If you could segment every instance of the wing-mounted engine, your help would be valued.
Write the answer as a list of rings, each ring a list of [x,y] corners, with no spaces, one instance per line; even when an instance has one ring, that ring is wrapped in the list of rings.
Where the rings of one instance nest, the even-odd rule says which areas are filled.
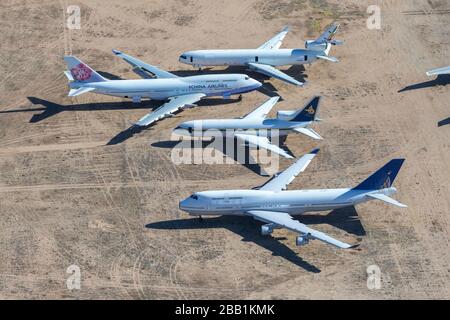
[[[260,226],[262,227],[261,228],[261,235],[266,236],[272,234],[272,233],[277,226],[275,224],[271,223]]]
[[[315,40],[306,40],[305,43],[305,48],[311,50],[321,51],[325,51],[327,48],[329,43],[322,41],[319,42]]]
[[[277,119],[282,120],[288,121],[292,119],[295,115],[297,112],[297,110],[293,110],[285,111],[280,110],[278,111],[277,112]]]
[[[313,239],[311,235],[309,234],[304,234],[306,235],[298,236],[296,239],[296,245],[299,246],[303,246],[308,244],[311,239]]]

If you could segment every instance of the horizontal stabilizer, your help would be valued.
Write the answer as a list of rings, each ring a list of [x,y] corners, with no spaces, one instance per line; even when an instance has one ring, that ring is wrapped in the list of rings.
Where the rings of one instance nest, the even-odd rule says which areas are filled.
[[[330,44],[335,45],[343,45],[344,43],[344,41],[340,40],[333,40],[329,41]]]
[[[321,59],[336,63],[340,61],[337,58],[323,55],[317,55],[319,56],[315,56],[319,59]]]
[[[305,128],[299,127],[301,128],[295,128],[294,131],[301,133],[310,137],[317,140],[322,140],[323,138],[316,132],[313,129],[309,128]]]
[[[80,87],[82,88],[75,89],[71,89],[68,95],[69,97],[73,97],[81,95],[85,93],[91,92],[91,91],[95,90],[95,88],[89,87]]]
[[[65,76],[67,77],[70,82],[75,81],[70,71],[64,71]]]
[[[373,193],[375,194],[368,194],[369,197],[380,200],[385,202],[402,208],[406,208],[408,206],[406,205],[401,203],[394,199],[387,196],[383,194],[377,193]]]

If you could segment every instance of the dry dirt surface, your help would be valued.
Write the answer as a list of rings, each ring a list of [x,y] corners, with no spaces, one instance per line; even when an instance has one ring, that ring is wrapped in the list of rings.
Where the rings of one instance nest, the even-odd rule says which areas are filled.
[[[81,7],[81,30],[65,29],[67,0],[1,0],[0,9],[0,298],[159,299],[240,299],[261,298],[304,299],[325,298],[450,299],[449,249],[450,213],[450,101],[449,78],[427,78],[425,71],[450,64],[450,4],[448,0],[387,0],[381,1],[295,0],[201,1],[183,0],[85,0],[69,1]],[[137,78],[128,65],[113,55],[111,49],[116,48],[171,71],[195,75],[197,71],[178,62],[179,53],[192,49],[258,47],[287,24],[293,27],[282,47],[303,47],[305,39],[312,39],[333,19],[343,25],[338,36],[346,45],[332,48],[332,54],[341,60],[337,65],[323,61],[289,72],[310,82],[305,88],[296,88],[273,79],[265,81],[267,87],[273,86],[284,99],[273,111],[297,108],[313,95],[322,95],[321,122],[314,128],[326,138],[318,143],[300,135],[291,135],[285,143],[297,157],[317,146],[322,150],[307,170],[291,184],[290,189],[353,186],[393,157],[407,158],[395,184],[399,191],[395,197],[409,206],[405,210],[375,201],[351,209],[307,215],[298,219],[314,228],[350,242],[362,242],[358,250],[339,250],[316,241],[305,247],[296,247],[294,233],[277,229],[272,238],[259,236],[259,224],[251,219],[214,217],[201,222],[178,210],[178,201],[197,190],[256,187],[268,180],[244,165],[175,165],[171,160],[171,130],[181,122],[194,119],[243,116],[268,97],[259,91],[246,94],[241,101],[213,99],[160,122],[146,130],[131,133],[127,128],[156,104],[146,102],[139,106],[117,98],[88,94],[69,99],[63,54],[74,54],[109,77]],[[369,30],[366,25],[368,4],[381,6],[381,30]],[[81,268],[81,290],[67,290],[68,266],[75,264]],[[377,264],[381,271],[381,289],[368,290],[366,267]],[[281,160],[281,170],[291,161]],[[220,67],[204,72],[220,72]]]

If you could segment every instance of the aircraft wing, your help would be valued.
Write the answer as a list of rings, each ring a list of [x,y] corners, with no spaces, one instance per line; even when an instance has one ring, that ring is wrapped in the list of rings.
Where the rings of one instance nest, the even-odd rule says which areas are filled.
[[[286,74],[272,66],[258,63],[254,63],[252,62],[247,64],[250,68],[250,69],[261,73],[266,75],[270,77],[273,77],[286,82],[299,86],[303,86],[305,84],[301,82]]]
[[[260,119],[265,119],[268,114],[273,107],[278,101],[280,98],[280,96],[274,96],[276,97],[272,97],[265,102],[260,106],[242,118],[251,119],[249,118]]]
[[[301,133],[310,137],[317,140],[321,140],[323,139],[317,132],[310,128],[299,127],[297,128],[292,129],[297,132]]]
[[[238,133],[234,136],[243,142],[247,143],[252,146],[254,147],[258,147],[266,149],[272,152],[282,156],[286,158],[292,159],[293,157],[290,155],[284,150],[275,145],[270,143],[269,139],[266,137],[259,136],[248,134],[244,134]]]
[[[146,115],[139,120],[135,125],[142,126],[147,126],[165,117],[169,116],[175,112],[188,106],[198,101],[206,95],[202,93],[194,93],[192,94],[178,96],[171,98],[170,97],[170,101],[164,104],[154,111]]]
[[[157,78],[177,78],[178,76],[166,71],[160,69],[131,56],[123,53],[117,50],[113,50],[113,53],[120,57],[132,66],[134,71],[139,75],[144,78],[152,78],[148,73],[155,76]]]
[[[271,39],[256,49],[279,49],[282,44],[283,39],[284,39],[289,31],[289,27],[287,25],[283,30]]]
[[[304,171],[309,164],[319,151],[319,149],[314,149],[309,153],[303,156],[299,159],[292,165],[285,170],[278,174],[271,180],[270,180],[259,189],[261,190],[270,191],[274,191],[276,192],[281,191],[286,189],[288,185],[292,182],[297,175]]]
[[[385,202],[402,208],[406,208],[408,206],[404,204],[403,204],[398,201],[383,194],[379,193],[373,193],[371,194],[367,194],[369,197],[380,200]]]
[[[439,75],[444,74],[450,74],[450,66],[446,67],[431,70],[426,72],[427,76]]]
[[[355,245],[351,245],[340,241],[329,236],[324,233],[315,230],[295,220],[288,213],[269,211],[251,210],[246,213],[252,216],[256,219],[262,221],[266,223],[272,223],[276,225],[301,234],[302,235],[306,235],[312,239],[316,239],[329,244],[336,246],[336,247],[346,249],[356,247]]]
[[[326,42],[330,42],[335,34],[336,34],[340,26],[340,25],[336,23],[332,23],[331,25],[327,27],[327,28],[316,40],[316,42],[322,43]]]

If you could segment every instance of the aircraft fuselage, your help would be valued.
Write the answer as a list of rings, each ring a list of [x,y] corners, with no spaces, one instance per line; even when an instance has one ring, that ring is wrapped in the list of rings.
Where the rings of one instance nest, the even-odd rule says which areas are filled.
[[[225,50],[200,50],[185,52],[179,58],[179,62],[199,67],[206,66],[245,66],[249,63],[259,63],[273,66],[296,65],[311,63],[317,59],[316,56],[321,55],[325,55],[324,51],[305,49],[276,49],[272,50],[264,49],[229,49]]]
[[[114,80],[102,82],[94,82],[83,84],[75,82],[70,84],[72,88],[78,88],[84,86],[94,88],[94,93],[130,98],[134,97],[154,99],[155,100],[164,100],[173,97],[196,93],[203,93],[207,96],[222,96],[226,97],[255,90],[261,86],[261,83],[245,75],[239,74],[224,74],[220,75],[205,75],[163,79],[148,79],[126,80]]]
[[[394,194],[397,190],[393,187],[380,190],[356,190],[348,188],[281,191],[277,192],[260,190],[236,190],[210,191],[198,192],[179,203],[180,209],[187,212],[191,215],[244,215],[251,210],[259,210],[281,212],[297,215],[307,212],[331,210],[355,205],[372,199],[366,195],[372,192],[382,193],[388,196]]]

